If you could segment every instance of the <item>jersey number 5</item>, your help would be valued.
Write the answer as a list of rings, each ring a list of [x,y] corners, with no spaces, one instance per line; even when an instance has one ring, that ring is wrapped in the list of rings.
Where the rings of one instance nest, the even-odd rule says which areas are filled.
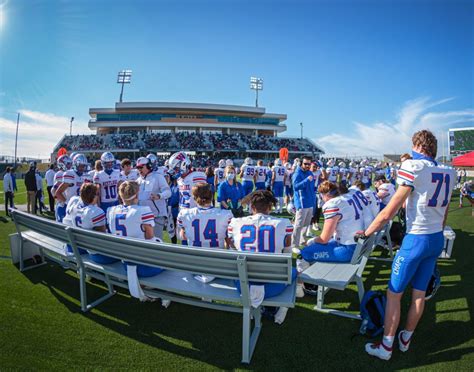
[[[437,207],[438,199],[441,189],[443,181],[445,185],[445,192],[444,199],[440,207],[445,207],[448,203],[449,192],[450,178],[450,174],[438,173],[432,173],[432,183],[437,183],[435,191],[430,200],[429,198],[428,205],[430,207]]]

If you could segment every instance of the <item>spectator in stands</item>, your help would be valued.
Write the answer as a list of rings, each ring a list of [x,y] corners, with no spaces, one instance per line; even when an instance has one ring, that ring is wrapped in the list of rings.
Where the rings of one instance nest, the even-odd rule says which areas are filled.
[[[27,212],[30,213],[36,214],[36,208],[35,203],[37,190],[38,190],[37,186],[36,177],[36,163],[31,161],[29,171],[25,175],[24,180],[27,192]]]
[[[227,166],[225,169],[225,181],[220,184],[218,188],[218,201],[223,209],[230,209],[235,217],[243,217],[243,209],[241,205],[241,201],[244,196],[243,186],[236,179],[236,171],[234,166]]]
[[[13,183],[11,174],[12,168],[7,166],[6,171],[6,172],[3,178],[3,184],[5,199],[5,208],[6,216],[9,216],[9,211],[8,206],[13,209],[13,204],[14,192]]]
[[[304,156],[300,164],[296,169],[292,179],[294,192],[294,203],[296,211],[293,235],[292,239],[294,247],[299,247],[302,233],[305,227],[310,226],[313,213],[313,208],[315,204],[314,175],[310,168],[312,162],[312,158],[308,156]]]
[[[50,211],[54,211],[54,204],[55,204],[53,195],[52,195],[51,191],[54,184],[55,168],[54,164],[50,164],[50,166],[48,170],[45,175],[45,177],[47,188],[49,203]]]

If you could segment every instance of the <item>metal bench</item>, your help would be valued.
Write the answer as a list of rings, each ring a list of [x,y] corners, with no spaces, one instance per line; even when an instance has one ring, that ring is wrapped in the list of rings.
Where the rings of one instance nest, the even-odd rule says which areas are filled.
[[[322,312],[355,319],[360,319],[360,316],[343,311],[324,307],[324,295],[331,289],[335,289],[343,291],[350,283],[355,282],[357,286],[359,301],[360,303],[365,293],[363,282],[362,275],[369,257],[375,246],[375,242],[381,231],[365,240],[359,240],[350,262],[346,263],[315,262],[300,275],[299,279],[306,283],[312,284],[318,286],[315,310]]]
[[[165,299],[190,305],[232,312],[242,313],[242,363],[249,363],[253,354],[261,328],[261,308],[252,308],[250,298],[250,283],[260,284],[267,283],[281,283],[289,285],[280,295],[264,300],[261,306],[282,306],[291,308],[295,306],[296,283],[292,282],[292,254],[263,254],[217,249],[191,248],[184,246],[125,238],[97,232],[67,227],[56,222],[16,211],[14,217],[18,227],[29,228],[42,236],[38,241],[46,240],[51,237],[58,240],[59,244],[69,243],[73,251],[73,263],[79,277],[81,309],[87,311],[114,294],[114,287],[128,288],[127,275],[124,265],[120,262],[104,265],[93,262],[88,255],[80,255],[78,247],[122,260],[165,269],[165,271],[153,277],[138,279],[146,295]],[[86,279],[88,276],[105,282],[109,290],[108,294],[92,304],[87,303]],[[215,281],[205,284],[194,279],[194,274],[203,274],[215,276]],[[240,283],[241,293],[237,290],[236,281]],[[25,232],[19,230],[18,234],[24,236]]]

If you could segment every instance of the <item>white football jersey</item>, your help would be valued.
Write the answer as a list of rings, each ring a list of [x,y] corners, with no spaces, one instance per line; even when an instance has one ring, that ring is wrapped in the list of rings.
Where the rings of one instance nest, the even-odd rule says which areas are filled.
[[[115,169],[109,174],[103,170],[95,174],[93,182],[98,185],[99,185],[100,189],[101,203],[110,203],[118,201],[118,184],[122,181],[122,177],[120,171]]]
[[[357,187],[354,186],[349,189],[349,193],[344,195],[346,198],[351,198],[356,205],[358,209],[362,219],[363,220],[364,230],[368,228],[374,219],[375,217],[371,208],[370,202],[366,197]]]
[[[55,173],[53,181],[53,187],[51,191],[53,195],[54,197],[55,195],[57,190],[63,182],[63,176],[64,172],[61,170],[57,170],[59,171]],[[58,199],[56,202],[62,205],[63,204],[59,202],[59,200]]]
[[[66,215],[63,219],[63,223],[69,226],[81,228],[91,230],[96,227],[104,226],[106,222],[106,218],[105,214],[102,209],[95,205],[85,205],[79,196],[73,196],[70,200],[67,206],[66,211]]]
[[[214,172],[217,177],[217,180],[218,184],[219,184],[225,181],[224,173],[225,169],[226,168],[222,168],[219,167],[215,168]]]
[[[241,168],[242,174],[242,180],[247,181],[254,181],[254,178],[256,167],[252,165],[243,164]]]
[[[144,231],[141,226],[146,224],[149,225],[154,226],[154,214],[148,206],[130,205],[129,206],[123,205],[119,205],[108,208],[107,212],[107,221],[111,233],[115,235],[130,237],[140,239],[145,239]]]
[[[349,175],[349,170],[347,168],[343,167],[339,169],[339,173],[341,174],[341,180],[347,180]]]
[[[269,167],[261,166],[257,166],[256,169],[256,183],[262,183],[266,181],[266,175],[268,168]]]
[[[377,216],[380,211],[380,207],[381,201],[379,197],[377,195],[375,191],[368,189],[365,190],[361,192],[366,198],[369,202],[370,209],[372,214],[374,218]]]
[[[414,189],[407,199],[406,206],[407,234],[431,234],[443,231],[443,225],[444,215],[450,201],[455,181],[456,174],[453,168],[442,165],[438,165],[434,162],[423,159],[421,160],[407,160],[403,162],[397,176],[397,184],[409,186]]]
[[[63,183],[69,184],[69,187],[65,190],[64,195],[66,199],[66,203],[68,203],[70,199],[74,196],[78,196],[80,191],[80,187],[81,187],[83,183],[92,182],[87,172],[80,175],[75,171],[71,169],[67,171],[63,175]]]
[[[180,177],[177,182],[179,190],[180,198],[179,204],[180,208],[191,208],[198,207],[191,193],[191,190],[193,186],[199,183],[206,183],[207,179],[204,172],[197,171],[193,171],[184,177],[185,178]]]
[[[285,237],[293,234],[293,226],[288,219],[269,216],[271,215],[257,214],[241,218],[233,218],[229,224],[228,233],[234,242],[235,247],[239,250],[244,251],[248,251],[264,253],[281,253],[285,247]]]
[[[317,169],[314,173],[313,171],[314,180],[315,180],[314,186],[316,193],[321,181],[322,172],[321,169]]]
[[[138,179],[139,175],[138,171],[135,169],[131,169],[127,176],[123,170],[121,172],[121,176],[123,181],[135,181]]]
[[[326,168],[326,172],[328,176],[328,181],[332,182],[336,182],[337,181],[337,177],[339,173],[339,168],[338,166],[334,166],[332,167],[328,167]]]
[[[274,166],[273,169],[273,171],[275,175],[274,182],[283,182],[286,172],[286,168],[283,166]]]
[[[378,188],[378,193],[381,193],[380,197],[382,201],[386,206],[392,198],[395,193],[396,192],[395,187],[392,183],[382,183]]]
[[[224,244],[227,233],[228,226],[233,216],[232,211],[211,207],[205,208],[198,207],[181,209],[177,218],[177,226],[184,230],[188,241],[188,245],[198,247],[215,247],[224,248]]]
[[[371,175],[371,170],[368,166],[366,167],[362,167],[359,169],[360,177],[361,181],[364,183],[368,183],[371,179],[372,173]]]
[[[337,216],[341,216],[340,220],[339,220],[334,234],[334,238],[339,244],[348,245],[356,244],[354,240],[354,236],[357,231],[363,230],[363,219],[356,204],[352,198],[346,198],[342,195],[331,199],[324,203],[323,208],[322,208],[325,219],[333,218]]]
[[[294,172],[294,170],[292,169],[287,169],[286,172],[285,185],[287,186],[291,186],[292,184],[292,176]]]

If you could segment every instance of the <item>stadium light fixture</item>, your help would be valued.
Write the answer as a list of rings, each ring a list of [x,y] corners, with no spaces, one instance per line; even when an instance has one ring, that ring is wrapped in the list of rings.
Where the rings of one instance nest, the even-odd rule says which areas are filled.
[[[70,136],[72,136],[72,124],[74,120],[74,117],[71,117],[70,122]]]
[[[124,84],[130,84],[131,82],[132,70],[126,69],[128,70],[123,70],[118,73],[117,82],[117,83],[121,84],[121,91],[120,95],[119,102],[122,103],[123,93],[124,88]]]
[[[255,90],[256,92],[256,99],[255,106],[258,107],[258,92],[261,90],[263,90],[263,79],[256,77],[251,77],[250,80],[250,89]]]

